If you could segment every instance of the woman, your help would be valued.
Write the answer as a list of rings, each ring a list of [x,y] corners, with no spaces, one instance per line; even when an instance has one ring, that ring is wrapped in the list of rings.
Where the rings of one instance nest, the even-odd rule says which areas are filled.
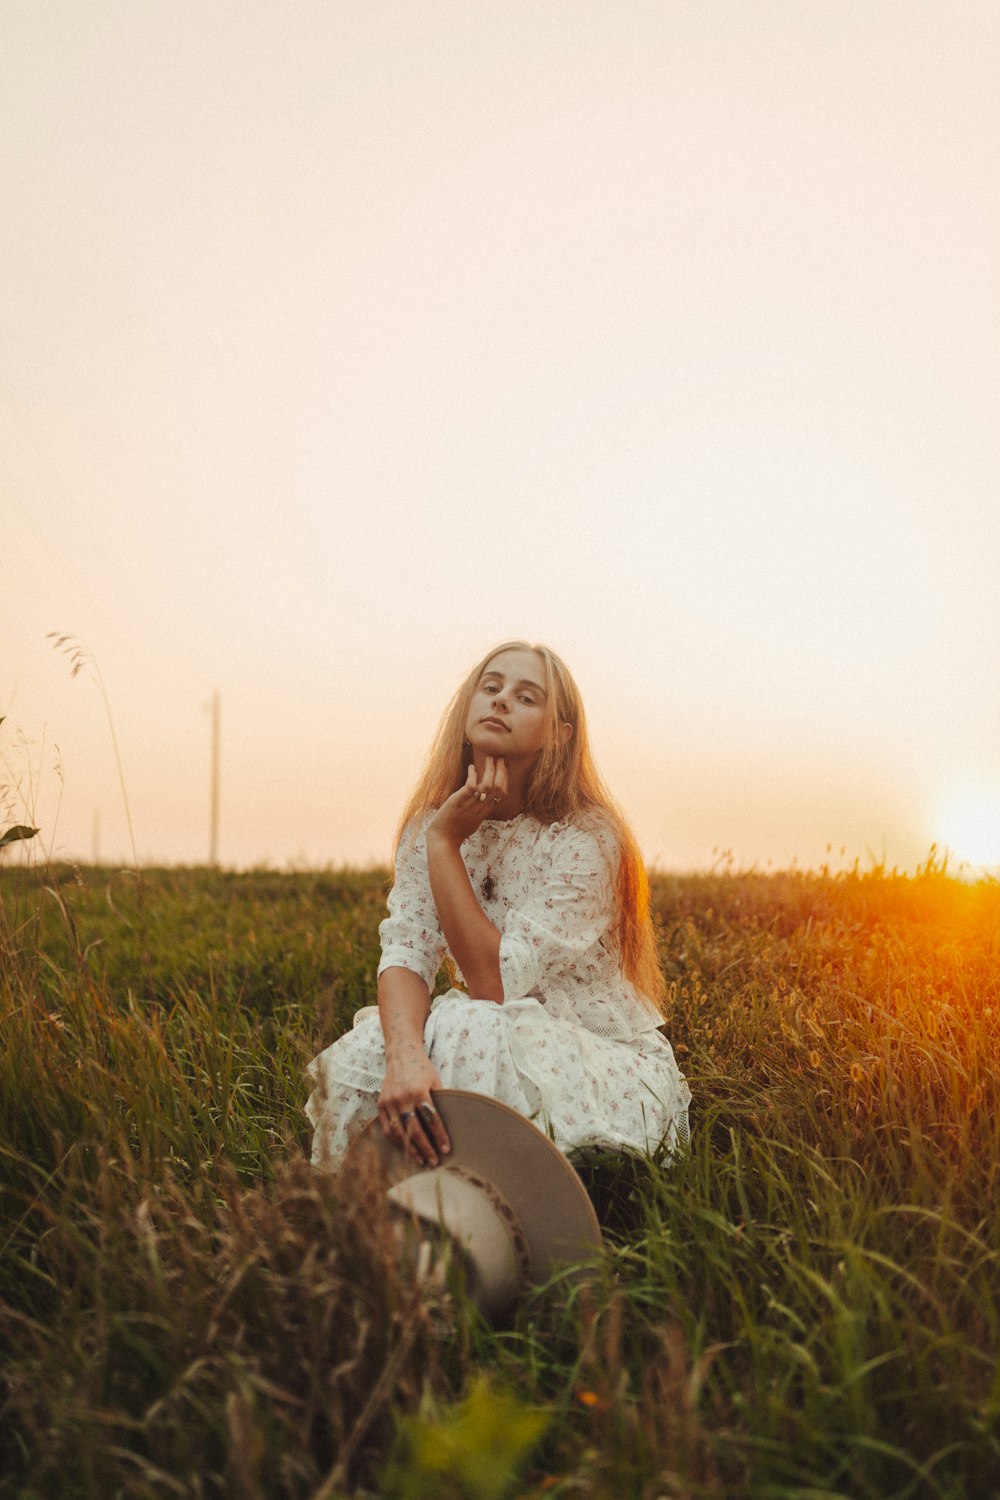
[[[314,1058],[306,1073],[314,1087],[305,1109],[314,1128],[313,1163],[324,1168],[337,1164],[354,1134],[377,1114],[383,1130],[421,1163],[436,1164],[451,1147],[430,1095],[441,1085],[491,1094],[535,1121],[565,1153],[590,1143],[648,1151],[686,1138],[690,1091],[660,1030],[663,990],[648,902],[648,882],[635,839],[593,766],[580,695],[564,663],[548,648],[514,640],[492,650],[468,675],[446,711],[426,767],[401,818],[378,973],[378,1004],[358,1011],[352,1031]],[[440,964],[446,958],[465,982],[431,999]]]

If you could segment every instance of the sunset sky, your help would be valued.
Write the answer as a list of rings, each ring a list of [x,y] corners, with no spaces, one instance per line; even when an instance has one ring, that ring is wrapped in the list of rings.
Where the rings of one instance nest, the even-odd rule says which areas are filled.
[[[654,865],[703,869],[728,852],[739,867],[923,861],[935,840],[972,866],[1000,864],[1000,9],[993,0],[343,0],[0,0],[0,677],[2,824],[32,816],[53,854],[118,861],[130,855],[113,749],[99,686],[45,639],[49,631],[81,638],[100,667],[117,734],[141,860],[196,862],[208,855],[209,697],[222,697],[220,857],[225,865],[366,863],[387,859],[396,818],[456,682],[491,643],[515,635],[548,642],[569,661],[587,702],[596,756]]]

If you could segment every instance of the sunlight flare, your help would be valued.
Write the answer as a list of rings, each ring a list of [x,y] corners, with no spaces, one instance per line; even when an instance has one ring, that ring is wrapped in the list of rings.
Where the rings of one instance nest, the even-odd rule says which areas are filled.
[[[935,838],[961,863],[988,869],[1000,867],[1000,774],[994,777],[983,775],[966,777],[947,786],[940,796],[935,815]]]

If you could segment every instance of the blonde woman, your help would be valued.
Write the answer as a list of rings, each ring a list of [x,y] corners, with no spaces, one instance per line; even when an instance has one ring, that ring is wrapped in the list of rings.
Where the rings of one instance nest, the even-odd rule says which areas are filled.
[[[382,1129],[420,1163],[437,1164],[451,1148],[431,1095],[439,1087],[463,1088],[494,1096],[536,1122],[564,1153],[591,1143],[647,1151],[686,1138],[690,1092],[661,1030],[663,987],[649,912],[647,879],[635,839],[596,771],[590,752],[582,703],[569,670],[550,649],[513,640],[494,649],[468,675],[446,711],[426,766],[401,818],[387,918],[382,922],[377,1004],[357,1012],[352,1030],[314,1059],[306,1073],[314,1088],[305,1109],[314,1128],[312,1160],[319,1167],[335,1166],[355,1133],[378,1114]],[[431,998],[441,962],[465,982]]]

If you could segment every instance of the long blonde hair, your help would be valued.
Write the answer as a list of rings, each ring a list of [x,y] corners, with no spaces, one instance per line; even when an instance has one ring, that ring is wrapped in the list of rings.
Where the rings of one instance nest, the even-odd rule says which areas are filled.
[[[619,856],[615,880],[615,917],[610,930],[625,977],[663,1010],[665,989],[650,910],[648,878],[638,845],[625,817],[605,785],[592,758],[581,695],[565,663],[548,647],[515,640],[500,644],[487,653],[462,682],[443,715],[424,768],[402,814],[394,847],[425,813],[441,806],[465,781],[473,754],[464,736],[471,696],[490,662],[502,652],[515,650],[536,652],[544,664],[546,701],[544,745],[526,786],[525,810],[544,824],[591,815],[613,835]],[[559,724],[570,723],[573,733],[565,740],[558,731]]]

